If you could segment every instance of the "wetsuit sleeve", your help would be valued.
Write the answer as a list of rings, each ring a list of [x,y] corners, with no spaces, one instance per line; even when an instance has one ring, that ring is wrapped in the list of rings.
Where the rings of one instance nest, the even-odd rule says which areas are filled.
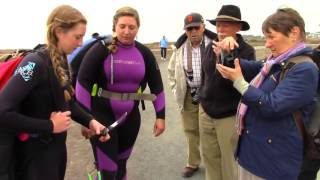
[[[99,76],[98,71],[101,67],[102,63],[105,58],[107,54],[107,50],[105,46],[104,47],[101,43],[97,43],[91,47],[87,52],[82,61],[79,71],[76,84],[76,98],[77,100],[86,110],[91,111],[91,92],[94,84],[97,83],[97,80]]]
[[[51,133],[53,130],[53,126],[52,122],[48,119],[43,119],[33,118],[24,114],[19,112],[19,107],[21,104],[31,92],[39,86],[39,84],[46,80],[44,75],[42,75],[46,73],[47,66],[44,60],[39,55],[35,54],[28,54],[20,64],[14,74],[9,80],[7,84],[0,93],[0,126],[7,129],[7,128],[14,131],[19,131],[35,133]]]
[[[146,48],[145,48],[143,52],[143,55],[145,59],[146,67],[146,77],[148,85],[150,89],[151,93],[156,95],[156,100],[152,101],[156,112],[156,117],[158,118],[165,119],[165,97],[161,75],[159,67],[154,56],[150,50]]]
[[[77,101],[73,101],[70,106],[70,109],[72,113],[72,119],[84,126],[89,127],[89,124],[92,119],[93,119],[93,116],[86,111],[79,105]]]

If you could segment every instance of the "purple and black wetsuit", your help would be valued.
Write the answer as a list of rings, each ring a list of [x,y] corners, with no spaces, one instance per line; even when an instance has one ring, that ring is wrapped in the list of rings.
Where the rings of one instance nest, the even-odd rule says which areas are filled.
[[[93,114],[97,120],[107,126],[111,124],[118,118],[126,112],[128,112],[126,120],[110,133],[111,139],[103,144],[96,138],[91,139],[91,142],[96,160],[98,164],[98,168],[101,172],[104,179],[126,179],[126,162],[130,155],[140,128],[140,122],[139,101],[127,100],[116,100],[90,96],[93,85],[96,84],[106,90],[119,93],[137,93],[140,86],[143,91],[148,83],[151,92],[157,96],[153,103],[157,118],[165,119],[165,98],[163,90],[163,85],[160,72],[154,56],[150,50],[139,42],[135,41],[132,45],[128,46],[118,43],[117,50],[114,54],[110,54],[107,48],[101,43],[96,43],[87,53],[84,58],[80,68],[76,88],[76,94],[77,100]]]

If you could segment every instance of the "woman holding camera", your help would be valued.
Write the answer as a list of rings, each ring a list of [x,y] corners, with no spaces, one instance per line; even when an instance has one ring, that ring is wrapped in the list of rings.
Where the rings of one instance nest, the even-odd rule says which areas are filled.
[[[308,120],[313,107],[313,99],[316,93],[318,81],[318,70],[316,66],[313,62],[304,62],[309,59],[305,56],[310,53],[311,49],[306,47],[305,40],[305,25],[303,19],[295,9],[287,8],[283,9],[279,9],[265,20],[262,26],[262,30],[266,38],[265,46],[271,50],[271,54],[265,63],[235,60],[235,68],[230,68],[218,63],[217,68],[222,76],[233,81],[233,85],[242,96],[241,102],[238,109],[237,116],[237,128],[240,138],[236,154],[239,164],[239,173],[240,179],[275,179],[288,180],[297,179],[299,174],[303,158],[303,140],[295,122],[293,113],[297,112],[301,112],[302,120]],[[295,64],[287,72],[283,79],[279,77],[293,58],[297,59],[298,55],[302,63]],[[217,46],[224,48],[231,49],[235,42],[233,38],[229,38]],[[215,47],[216,52],[220,51]]]

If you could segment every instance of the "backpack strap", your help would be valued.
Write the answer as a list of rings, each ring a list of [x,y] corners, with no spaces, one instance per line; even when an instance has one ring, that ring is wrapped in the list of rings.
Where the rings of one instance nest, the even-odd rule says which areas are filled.
[[[107,47],[109,45],[112,43],[112,35],[106,35],[108,36],[104,36],[97,40],[101,40],[100,41],[103,45]]]
[[[305,62],[309,62],[314,63],[310,57],[308,56],[298,56],[291,58],[285,62],[284,66],[280,73],[280,76],[279,81],[283,80],[291,68],[297,64],[299,64]],[[296,125],[299,131],[303,138],[304,136],[305,138],[305,134],[306,130],[304,124],[302,120],[302,114],[300,110],[299,110],[295,112],[294,111],[293,115]]]
[[[293,114],[293,117],[297,128],[304,142],[306,138],[306,129],[304,125],[301,111],[297,110],[299,111],[295,111]]]
[[[319,146],[319,142],[316,141],[319,141],[319,131],[315,134],[310,133],[306,128],[303,122],[302,113],[299,109],[298,111],[294,112],[293,115],[297,129],[298,129],[300,135],[301,135],[304,147],[304,155],[311,159],[320,159],[320,154],[318,146]]]
[[[289,71],[294,65],[299,64],[305,62],[310,62],[315,64],[312,59],[308,56],[305,56],[301,55],[303,56],[298,56],[291,58],[285,62],[284,67],[281,72],[280,75],[280,81],[283,80]]]
[[[292,114],[297,128],[303,140],[305,146],[310,146],[310,139],[306,128],[303,122],[303,119],[301,110],[298,110],[292,113]],[[312,59],[308,56],[298,56],[291,58],[286,62],[285,63],[284,67],[280,73],[280,76],[279,81],[283,80],[286,76],[291,68],[297,64],[299,64],[305,62],[310,62],[315,64]],[[306,152],[306,147],[305,150]]]

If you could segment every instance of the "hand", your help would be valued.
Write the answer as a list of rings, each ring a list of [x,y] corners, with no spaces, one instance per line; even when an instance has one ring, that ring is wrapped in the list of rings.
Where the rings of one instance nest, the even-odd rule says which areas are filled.
[[[163,119],[156,119],[154,126],[154,128],[153,133],[155,137],[156,137],[163,133],[165,129],[165,120]]]
[[[104,126],[96,120],[94,119],[90,121],[89,126],[91,131],[93,131],[94,135],[100,135],[103,130],[107,128]],[[99,139],[101,142],[105,142],[110,139],[110,137],[108,133],[104,136],[100,136]]]
[[[213,43],[212,47],[214,52],[218,58],[220,55],[222,50],[219,46],[218,48],[218,43],[220,43],[216,41],[212,41]]]
[[[87,139],[88,139],[94,136],[95,134],[95,132],[83,126],[81,128],[81,132],[82,136],[83,136]]]
[[[227,37],[223,39],[223,40],[219,42],[213,41],[213,49],[216,53],[216,50],[220,55],[221,51],[221,49],[224,50],[229,51],[235,49],[237,47],[239,47],[239,45],[234,38],[230,36],[231,37]],[[218,50],[219,48],[220,50]]]
[[[236,58],[234,62],[235,67],[234,69],[223,65],[221,64],[217,64],[216,69],[217,67],[217,69],[223,77],[232,81],[234,81],[239,78],[243,76],[242,73],[238,58]]]
[[[67,131],[70,128],[71,124],[71,112],[69,111],[62,112],[58,111],[60,112],[52,112],[50,116],[50,120],[52,121],[53,125],[53,133],[59,133]]]

